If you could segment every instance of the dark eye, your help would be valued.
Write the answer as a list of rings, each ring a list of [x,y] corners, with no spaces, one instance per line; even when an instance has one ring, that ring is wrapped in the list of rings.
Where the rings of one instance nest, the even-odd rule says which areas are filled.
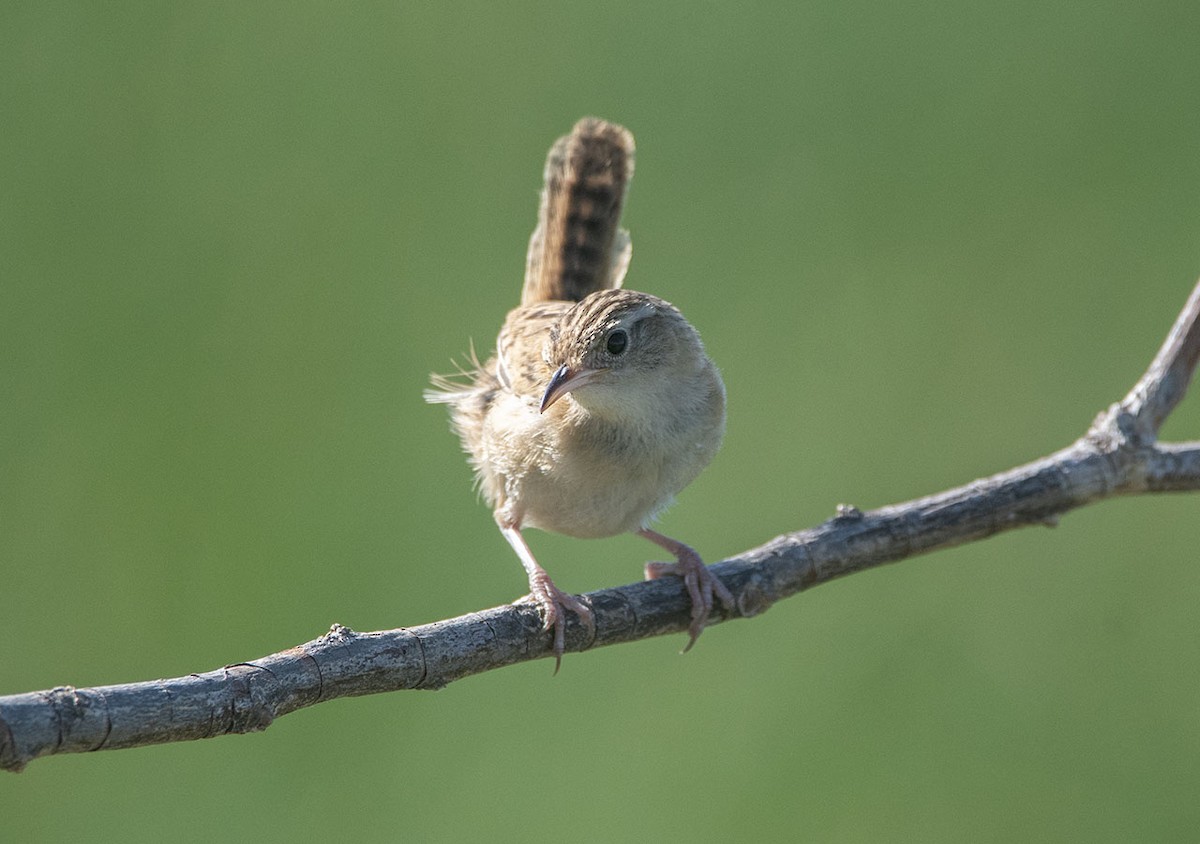
[[[628,336],[626,331],[622,329],[618,329],[611,332],[608,336],[606,342],[606,348],[609,354],[617,356],[624,352],[628,343]]]

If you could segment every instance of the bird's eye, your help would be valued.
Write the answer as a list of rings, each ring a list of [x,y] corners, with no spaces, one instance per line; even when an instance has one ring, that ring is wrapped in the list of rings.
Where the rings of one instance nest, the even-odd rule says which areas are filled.
[[[616,356],[621,355],[626,349],[628,342],[628,335],[626,331],[622,329],[618,329],[611,332],[608,336],[606,342],[606,348],[609,354]]]

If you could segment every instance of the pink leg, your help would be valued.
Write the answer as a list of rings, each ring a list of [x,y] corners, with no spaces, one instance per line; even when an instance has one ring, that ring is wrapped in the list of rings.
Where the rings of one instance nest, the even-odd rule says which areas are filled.
[[[732,593],[704,564],[697,552],[689,546],[651,530],[644,528],[636,532],[641,536],[651,541],[673,554],[677,558],[675,563],[650,562],[645,565],[645,575],[647,579],[656,579],[668,574],[682,577],[692,603],[691,616],[693,621],[689,627],[690,640],[683,652],[690,650],[705,626],[712,609],[714,592],[727,609],[733,610],[736,604]]]
[[[559,670],[565,647],[565,611],[569,610],[575,613],[593,636],[595,631],[593,615],[591,609],[576,597],[557,588],[547,573],[535,560],[518,527],[500,525],[502,534],[518,555],[527,573],[531,596],[542,611],[545,631],[553,630],[553,652],[556,660],[555,675]]]

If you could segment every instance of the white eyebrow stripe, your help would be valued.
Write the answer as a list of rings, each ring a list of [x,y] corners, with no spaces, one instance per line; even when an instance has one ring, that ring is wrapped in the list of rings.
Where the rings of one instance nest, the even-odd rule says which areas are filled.
[[[652,303],[644,302],[635,310],[628,314],[626,318],[621,321],[621,325],[631,325],[646,316],[654,314],[657,310]]]

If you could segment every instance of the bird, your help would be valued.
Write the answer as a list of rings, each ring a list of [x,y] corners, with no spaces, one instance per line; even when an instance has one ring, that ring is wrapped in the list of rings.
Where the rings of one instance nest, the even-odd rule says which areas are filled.
[[[481,364],[473,349],[455,376],[434,375],[425,400],[449,405],[452,423],[502,535],[515,551],[527,574],[531,598],[539,608],[558,671],[565,648],[566,615],[573,612],[594,638],[592,609],[578,597],[559,589],[532,553],[521,530],[531,527],[579,538],[599,538],[634,532],[670,553],[675,561],[646,563],[646,579],[679,575],[691,600],[690,649],[706,625],[717,598],[732,611],[734,596],[691,547],[651,529],[653,521],[712,460],[725,434],[725,386],[698,333],[677,308],[660,297],[621,287],[631,259],[631,239],[618,224],[633,171],[635,146],[631,132],[616,123],[587,116],[553,144],[546,159],[537,223],[529,242],[520,305],[509,312],[498,335],[495,354]]]

